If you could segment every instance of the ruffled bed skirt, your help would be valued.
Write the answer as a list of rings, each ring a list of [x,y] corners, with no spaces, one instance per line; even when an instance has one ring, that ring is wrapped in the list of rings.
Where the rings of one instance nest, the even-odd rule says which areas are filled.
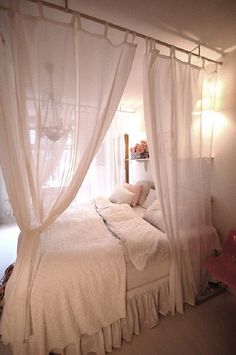
[[[98,355],[103,355],[107,352],[111,352],[113,348],[120,348],[123,340],[130,342],[132,341],[134,335],[139,335],[143,327],[147,327],[152,328],[158,323],[160,314],[165,315],[169,312],[170,308],[169,303],[169,278],[167,277],[127,292],[127,314],[125,319],[121,319],[110,325],[102,329],[97,333],[91,336],[84,335],[80,340],[81,343],[68,345],[63,351],[54,350],[54,353],[66,355],[86,355],[90,353],[94,353]]]
[[[165,315],[169,312],[170,308],[169,303],[169,278],[165,277],[156,281],[143,286],[139,288],[136,288],[127,292],[127,310],[125,319],[121,319],[101,329],[95,335],[85,335],[78,339],[78,343],[69,344],[62,350],[54,348],[51,354],[76,355],[86,355],[90,354],[103,355],[107,352],[112,352],[112,348],[120,348],[123,340],[128,342],[132,341],[134,335],[139,335],[143,327],[147,327],[152,328],[158,323],[160,314]],[[47,351],[44,346],[51,347],[51,344],[40,344],[33,341],[32,342],[21,344],[15,344],[14,347],[13,353],[19,355],[30,355],[34,354],[41,355],[46,355]]]

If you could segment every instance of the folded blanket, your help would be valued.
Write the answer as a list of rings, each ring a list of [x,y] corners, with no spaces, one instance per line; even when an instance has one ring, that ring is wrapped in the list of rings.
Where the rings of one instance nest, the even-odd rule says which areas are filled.
[[[97,198],[95,202],[98,212],[103,218],[107,224],[108,228],[120,239],[127,250],[130,259],[138,271],[139,270],[143,270],[149,259],[153,257],[160,249],[164,252],[168,252],[168,248],[166,246],[167,240],[165,234],[150,224],[142,218],[137,216],[129,205],[125,204],[114,204],[104,198]]]

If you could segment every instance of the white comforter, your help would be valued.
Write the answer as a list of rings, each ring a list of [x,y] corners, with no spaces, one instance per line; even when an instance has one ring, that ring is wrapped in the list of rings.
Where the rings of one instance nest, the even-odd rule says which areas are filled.
[[[120,239],[126,248],[131,261],[137,270],[143,270],[148,262],[158,251],[159,255],[163,252],[167,253],[169,248],[166,248],[166,235],[161,231],[150,224],[141,217],[137,216],[129,205],[119,205],[112,203],[107,198],[97,198],[95,202],[98,212],[103,218],[107,224],[108,228]]]
[[[42,235],[42,258],[34,282],[31,294],[31,309],[32,313],[34,337],[33,341],[47,344],[47,351],[51,350],[51,346],[62,349],[69,343],[75,343],[82,334],[95,334],[100,328],[110,324],[126,316],[126,266],[123,251],[119,241],[112,236],[105,226],[101,218],[96,212],[94,208],[87,207],[81,209],[71,210],[65,214],[47,231],[46,235]]]
[[[138,270],[142,270],[149,259],[157,252],[165,235],[136,215],[128,205],[115,205],[105,198],[98,198],[93,205],[72,209],[62,215],[41,237],[42,256],[31,292],[31,311],[33,322],[32,353],[43,354],[53,349],[62,349],[71,343],[77,343],[81,336],[85,334],[93,335],[100,329],[126,316],[126,273],[125,252],[121,244],[125,245],[131,260]],[[99,215],[100,214],[108,225],[110,232]],[[110,231],[116,233],[119,238],[114,238]]]

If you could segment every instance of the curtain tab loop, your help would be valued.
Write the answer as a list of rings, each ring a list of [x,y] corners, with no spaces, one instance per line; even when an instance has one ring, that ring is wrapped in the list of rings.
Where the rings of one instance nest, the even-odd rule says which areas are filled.
[[[104,26],[104,35],[106,38],[108,34],[108,30],[109,24],[106,22]]]
[[[108,34],[108,30],[109,24],[106,22],[104,26],[104,35],[107,39]]]
[[[124,40],[124,42],[127,42],[128,37],[129,33],[128,29],[125,33]]]
[[[188,55],[188,63],[191,64],[191,60],[192,56],[190,52]]]
[[[72,21],[73,20],[74,20],[75,28],[76,30],[80,30],[81,28],[81,17],[79,13],[73,13]]]
[[[131,40],[132,42],[133,44],[136,37],[136,32],[133,32],[132,36],[132,40]]]
[[[148,45],[148,50],[151,51],[154,49],[154,43],[153,39],[148,39],[148,43],[147,41]]]
[[[158,43],[155,39],[154,42],[154,50],[158,52],[159,54],[160,51],[157,45],[158,45]]]
[[[205,68],[205,58],[202,58],[202,68]]]
[[[146,54],[148,52],[149,46],[149,40],[146,36],[145,40]]]
[[[176,47],[172,46],[170,48],[170,56],[171,58],[175,58],[175,48]]]
[[[76,15],[73,11],[71,19],[71,24],[74,24],[75,23]]]

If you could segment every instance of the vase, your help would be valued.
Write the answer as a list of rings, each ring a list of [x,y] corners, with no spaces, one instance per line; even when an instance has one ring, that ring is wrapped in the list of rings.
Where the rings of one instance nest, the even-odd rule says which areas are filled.
[[[136,153],[131,153],[131,159],[145,159],[149,158],[149,153],[147,152],[142,153],[134,152]]]

